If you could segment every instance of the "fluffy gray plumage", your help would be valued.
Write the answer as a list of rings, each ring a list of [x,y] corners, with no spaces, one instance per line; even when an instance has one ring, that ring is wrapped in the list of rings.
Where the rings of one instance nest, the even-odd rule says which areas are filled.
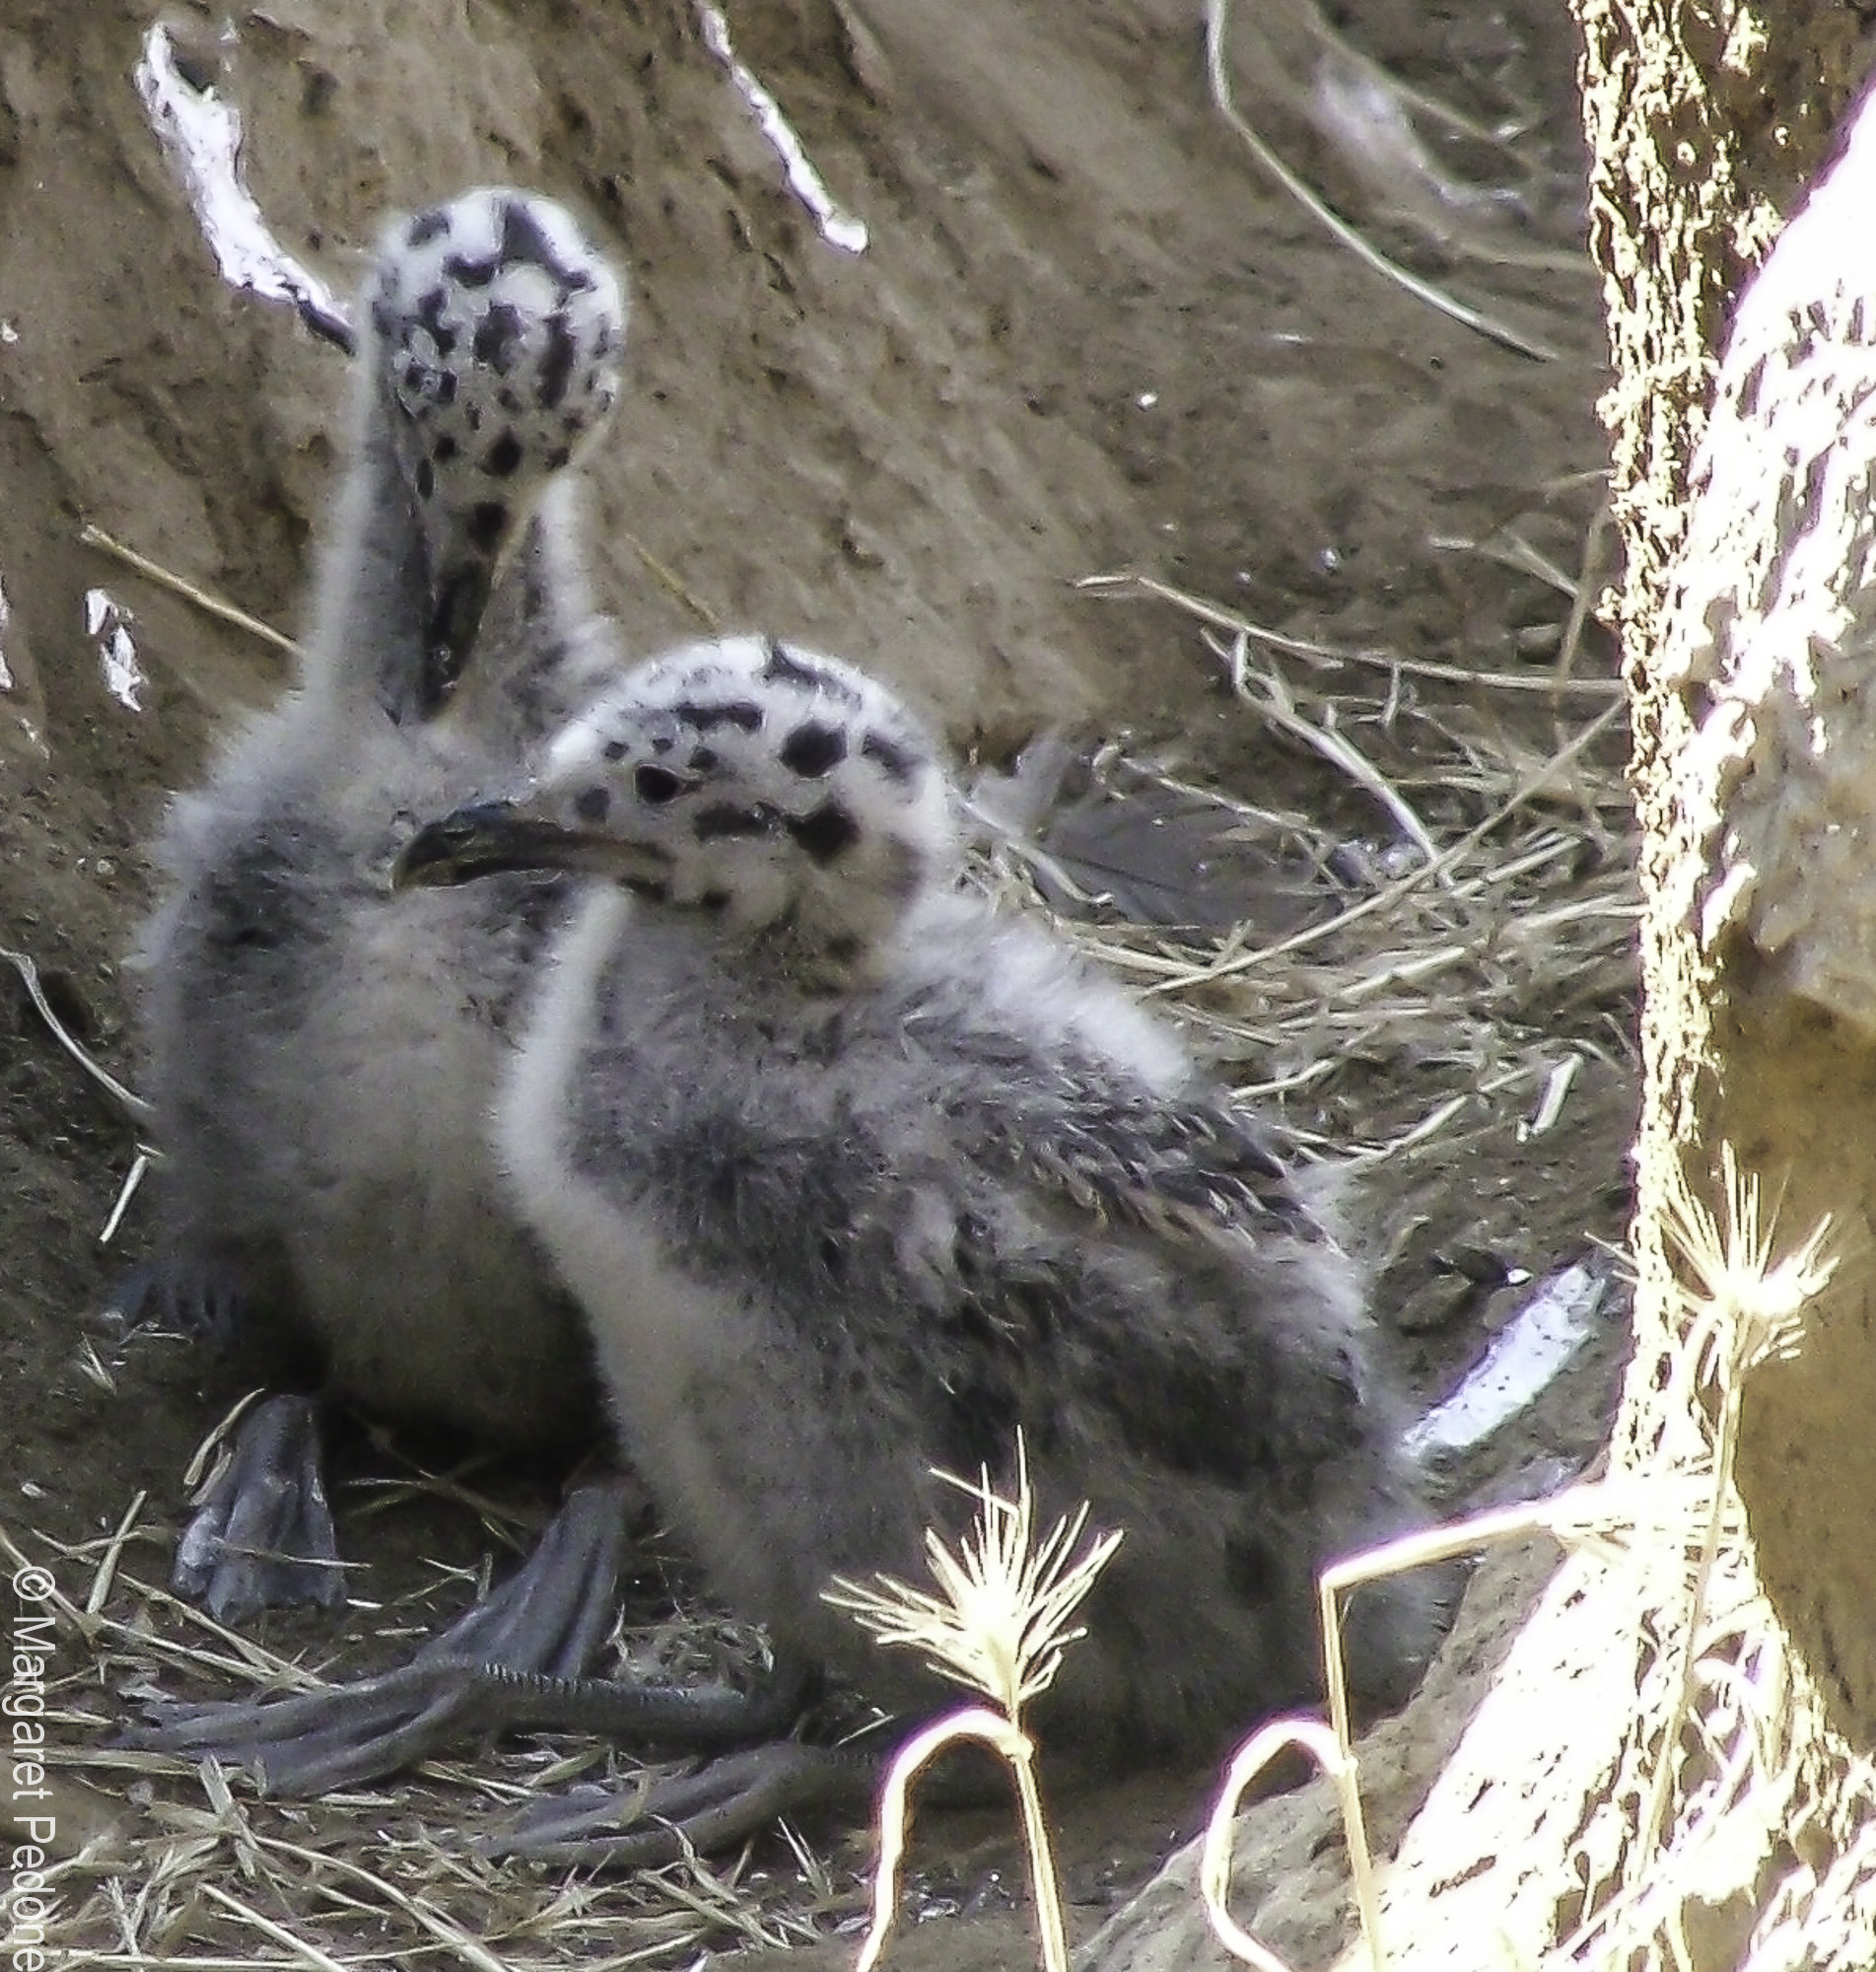
[[[145,937],[143,1018],[174,1246],[167,1289],[180,1311],[243,1330],[293,1334],[317,1350],[331,1385],[381,1415],[436,1418],[507,1442],[564,1443],[591,1402],[591,1361],[578,1324],[498,1181],[487,1148],[486,1114],[510,1053],[518,984],[563,900],[550,881],[518,877],[487,892],[392,893],[386,877],[408,819],[485,787],[591,691],[610,655],[579,569],[573,493],[555,476],[605,422],[617,388],[626,308],[618,282],[564,210],[526,194],[481,188],[391,227],[368,288],[349,475],[323,563],[297,689],[234,739],[200,790],[175,802],[159,849],[163,899]]]
[[[1020,1427],[1044,1514],[1091,1502],[1093,1524],[1127,1530],[1041,1721],[1056,1742],[1097,1752],[1195,1750],[1313,1688],[1318,1658],[1312,1582],[1318,1566],[1418,1518],[1416,1478],[1398,1449],[1398,1409],[1377,1367],[1357,1269],[1313,1214],[1264,1136],[1194,1066],[1172,1033],[1057,940],[957,890],[949,790],[924,734],[883,688],[843,665],[755,638],[692,647],[631,674],[554,741],[536,790],[519,803],[468,809],[420,833],[404,858],[405,880],[441,883],[522,864],[601,875],[555,945],[499,1117],[498,1142],[526,1218],[582,1303],[628,1453],[730,1605],[770,1624],[781,1648],[834,1668],[893,1708],[929,1707],[938,1692],[906,1652],[879,1653],[820,1596],[833,1576],[921,1578],[924,1529],[955,1529],[969,1507],[931,1470],[1007,1475]],[[1355,1676],[1371,1696],[1397,1697],[1436,1633],[1431,1596],[1410,1583],[1374,1590],[1355,1608]]]

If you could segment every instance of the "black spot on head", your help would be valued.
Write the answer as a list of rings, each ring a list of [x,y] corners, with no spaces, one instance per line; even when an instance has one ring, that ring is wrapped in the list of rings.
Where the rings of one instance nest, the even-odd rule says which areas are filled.
[[[447,371],[440,374],[437,380],[434,392],[437,403],[447,406],[453,403],[458,389],[458,380],[454,371]],[[471,429],[475,429],[479,423],[479,413],[472,405],[467,416]]]
[[[916,752],[879,732],[869,730],[863,739],[861,748],[863,757],[874,761],[891,780],[902,785],[912,780],[918,771],[920,760]]]
[[[609,762],[615,763],[623,759],[629,750],[626,742],[615,739],[605,742],[602,748],[602,756]]]
[[[699,810],[694,818],[693,827],[696,840],[703,842],[717,839],[763,836],[773,832],[777,818],[775,810],[765,804],[758,803],[743,807],[728,804],[714,804]]]
[[[432,458],[440,463],[448,462],[456,457],[458,450],[457,440],[448,432],[438,436],[432,450]]]
[[[446,358],[454,352],[458,340],[457,331],[445,320],[444,316],[448,298],[445,290],[440,287],[427,291],[417,305],[415,313],[418,323],[429,332],[440,358]]]
[[[720,916],[727,912],[731,902],[730,892],[718,888],[712,888],[701,893],[698,899],[698,906],[709,915]]]
[[[420,247],[448,232],[451,224],[448,212],[443,207],[435,207],[419,214],[410,222],[405,235],[405,245],[410,247]]]
[[[563,445],[553,449],[547,456],[546,466],[549,472],[558,472],[570,462],[571,451],[569,447]]]
[[[509,509],[502,502],[481,502],[471,509],[467,529],[469,538],[475,547],[485,553],[491,552],[498,543],[509,523]]]
[[[574,801],[575,813],[584,821],[596,826],[605,823],[609,812],[611,798],[604,786],[592,785],[582,790]]]
[[[860,957],[863,948],[863,941],[857,936],[850,934],[841,934],[829,939],[825,949],[827,957],[837,965],[845,966],[853,963]]]
[[[529,263],[541,266],[561,284],[568,284],[570,277],[557,258],[550,241],[538,223],[530,206],[525,201],[510,200],[504,203],[502,211],[502,231],[500,252],[505,263]]]
[[[862,832],[851,812],[837,803],[827,802],[802,818],[790,818],[787,824],[792,837],[817,865],[826,866],[840,857],[859,840]]]
[[[765,681],[788,683],[813,690],[823,688],[831,682],[827,673],[820,669],[799,659],[776,639],[765,639],[765,662],[761,675]]]
[[[522,447],[519,437],[511,430],[505,430],[484,455],[482,463],[485,470],[497,477],[509,477],[521,462]]]
[[[498,392],[498,401],[503,408],[513,414],[519,414],[522,408],[521,399],[512,386],[504,385]]]
[[[649,762],[640,764],[635,773],[634,786],[639,799],[653,806],[666,805],[682,791],[683,784],[680,778],[666,768]]]
[[[789,733],[781,750],[782,763],[802,778],[821,778],[847,756],[847,736],[841,728],[809,720]]]
[[[720,764],[720,757],[716,750],[708,746],[700,745],[693,750],[687,764],[690,771],[701,774],[713,772]]]
[[[522,317],[518,310],[510,304],[499,303],[492,305],[474,330],[473,345],[474,358],[500,376],[507,376],[513,367],[521,346],[523,335]]]
[[[407,362],[402,373],[402,384],[405,391],[421,395],[426,377],[425,367],[413,360]]]
[[[462,287],[470,289],[487,288],[500,270],[502,262],[498,254],[473,259],[462,255],[451,255],[446,258],[445,269],[447,276]]]
[[[427,500],[434,494],[435,480],[434,469],[430,460],[426,458],[419,461],[416,467],[414,477],[415,488],[420,499]]]
[[[763,720],[762,708],[752,702],[739,700],[711,703],[686,699],[671,707],[672,717],[700,733],[707,733],[727,724],[751,734],[761,731]]]

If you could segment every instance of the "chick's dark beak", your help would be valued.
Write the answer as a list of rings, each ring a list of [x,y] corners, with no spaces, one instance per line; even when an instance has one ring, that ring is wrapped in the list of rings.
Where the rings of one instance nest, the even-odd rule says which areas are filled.
[[[443,572],[436,584],[432,613],[426,632],[418,698],[419,717],[434,717],[449,699],[468,663],[493,592],[495,573],[495,556],[477,554]]]
[[[413,469],[423,502],[419,517],[421,579],[425,602],[420,669],[405,705],[392,709],[393,718],[427,721],[443,711],[475,657],[475,651],[501,571],[529,515],[529,488],[511,485],[502,498],[469,503],[449,499],[438,488],[435,504],[429,504],[431,461],[422,458]]]
[[[448,886],[504,872],[567,868],[579,839],[557,824],[527,815],[513,802],[493,802],[467,806],[420,828],[398,855],[391,875],[394,888]]]

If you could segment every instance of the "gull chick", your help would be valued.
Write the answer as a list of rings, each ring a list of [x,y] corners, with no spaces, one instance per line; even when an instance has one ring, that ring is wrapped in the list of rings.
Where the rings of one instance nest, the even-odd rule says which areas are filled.
[[[400,895],[386,881],[400,830],[502,777],[591,695],[613,663],[612,639],[593,614],[581,566],[580,516],[567,469],[606,425],[618,387],[627,307],[618,278],[568,212],[535,194],[483,186],[389,226],[364,295],[351,450],[293,690],[234,738],[198,790],[175,801],[158,847],[161,899],[142,951],[144,1037],[162,1149],[169,1255],[142,1283],[142,1298],[175,1320],[301,1356],[297,1374],[386,1419],[432,1419],[497,1443],[562,1448],[599,1414],[584,1330],[496,1174],[483,1121],[508,1061],[521,983],[566,893],[551,880],[513,878],[481,893]],[[312,1412],[303,1398],[262,1409],[210,1508],[185,1537],[177,1581],[226,1617],[270,1600],[337,1596]]]
[[[1090,1503],[1092,1523],[1127,1535],[1084,1608],[1087,1628],[1035,1716],[1043,1738],[1099,1761],[1208,1751],[1318,1683],[1314,1575],[1329,1560],[1401,1531],[1422,1516],[1417,1474],[1400,1447],[1402,1406],[1381,1366],[1357,1271],[1264,1134],[1194,1063],[1174,1033],[1056,937],[960,889],[954,797],[926,731],[883,686],[838,661],[754,636],[687,647],[629,673],[552,740],[535,788],[520,801],[469,806],[420,830],[402,856],[400,881],[427,886],[532,871],[577,872],[589,887],[547,959],[498,1113],[497,1146],[521,1214],[580,1302],[625,1449],[732,1610],[770,1625],[780,1654],[836,1673],[893,1712],[929,1712],[942,1690],[906,1653],[879,1653],[822,1596],[834,1579],[917,1578],[928,1526],[955,1536],[965,1504],[934,1471],[1007,1478],[1020,1431],[1042,1515]],[[1434,1594],[1412,1580],[1365,1590],[1352,1611],[1352,1675],[1373,1700],[1401,1698],[1438,1631]]]

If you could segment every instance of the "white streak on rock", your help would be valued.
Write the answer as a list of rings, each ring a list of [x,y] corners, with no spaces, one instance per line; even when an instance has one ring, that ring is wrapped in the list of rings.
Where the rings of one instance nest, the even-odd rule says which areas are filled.
[[[840,249],[856,254],[866,251],[869,236],[864,221],[840,209],[774,98],[735,53],[725,15],[714,0],[699,0],[698,10],[707,46],[722,61],[781,160],[791,188],[811,214],[823,238]]]
[[[129,710],[142,711],[141,694],[148,686],[129,628],[135,618],[101,588],[88,589],[85,599],[87,630],[97,644],[106,685],[114,697]]]
[[[239,112],[210,90],[196,90],[178,68],[170,31],[159,22],[148,31],[133,76],[150,120],[183,186],[224,278],[232,285],[342,322],[343,317],[326,286],[280,246],[241,176],[242,126]]]
[[[1589,1338],[1609,1288],[1606,1274],[1586,1265],[1573,1265],[1549,1278],[1492,1343],[1483,1359],[1448,1397],[1404,1435],[1407,1449],[1416,1457],[1464,1451],[1483,1442],[1507,1421],[1528,1410]]]

